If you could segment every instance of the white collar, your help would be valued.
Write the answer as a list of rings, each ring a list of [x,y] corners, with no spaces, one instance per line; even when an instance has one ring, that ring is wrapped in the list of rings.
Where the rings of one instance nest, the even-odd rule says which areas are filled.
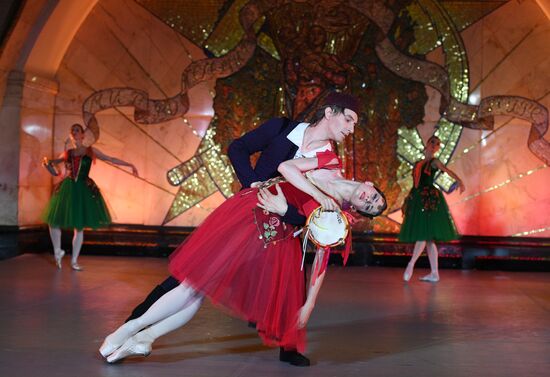
[[[310,157],[315,156],[317,152],[320,152],[328,150],[332,150],[332,146],[329,142],[326,145],[304,153],[301,152],[301,148],[303,143],[304,136],[306,128],[309,126],[309,123],[302,122],[297,125],[287,136],[290,141],[298,147],[297,156],[300,155],[304,157]]]
[[[306,129],[309,125],[309,123],[302,122],[297,125],[287,136],[288,139],[294,144],[300,148],[302,147],[304,135]]]

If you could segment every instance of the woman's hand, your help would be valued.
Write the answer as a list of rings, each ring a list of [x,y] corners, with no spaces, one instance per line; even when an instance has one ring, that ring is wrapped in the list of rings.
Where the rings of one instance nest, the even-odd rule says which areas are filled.
[[[322,193],[318,193],[314,198],[321,206],[324,210],[329,211],[334,211],[338,209],[339,209],[339,207],[337,203],[330,197]]]
[[[59,173],[53,165],[53,162],[55,162],[51,160],[46,157],[44,157],[42,162],[42,166],[53,176],[55,177],[59,175]]]
[[[307,303],[299,310],[297,324],[298,329],[304,329],[308,322],[313,309],[313,305]]]

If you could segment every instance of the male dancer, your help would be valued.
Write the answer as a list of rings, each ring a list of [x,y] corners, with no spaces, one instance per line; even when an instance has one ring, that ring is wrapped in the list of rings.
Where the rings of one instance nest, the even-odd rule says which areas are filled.
[[[338,122],[322,122],[323,118],[351,111],[355,112],[355,120],[359,113],[359,102],[354,96],[333,92],[327,96],[322,105],[317,111],[311,124],[294,121],[284,118],[274,118],[232,142],[228,149],[228,155],[243,189],[247,188],[279,175],[277,168],[281,162],[295,158],[306,157],[314,157],[316,153],[332,149],[332,141],[340,142],[344,140],[346,136],[354,132],[355,122],[346,121],[347,117],[341,117],[345,120]],[[297,208],[287,204],[282,192],[279,196],[269,196],[266,202],[262,203],[266,208],[276,210],[282,217],[282,221],[292,225],[300,226],[305,224],[306,218],[298,212]],[[180,284],[178,280],[170,276],[151,291],[144,301],[136,307],[126,321],[139,317],[148,310],[150,306],[166,293]],[[310,366],[309,359],[295,350],[280,349],[280,360],[296,366]],[[262,152],[254,168],[251,164],[250,156],[257,152]]]

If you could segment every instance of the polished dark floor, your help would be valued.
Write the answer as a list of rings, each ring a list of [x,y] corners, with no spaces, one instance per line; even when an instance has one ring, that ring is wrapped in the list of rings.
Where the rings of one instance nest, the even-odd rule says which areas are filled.
[[[107,365],[98,357],[97,350],[104,337],[124,320],[133,306],[166,275],[166,259],[85,256],[80,259],[86,271],[78,272],[70,270],[67,259],[62,271],[56,270],[49,254],[28,254],[0,262],[0,376],[135,377],[156,376],[235,376],[384,376],[413,377],[458,376],[546,376],[550,369],[550,273],[445,270],[441,271],[442,280],[436,284],[418,282],[417,278],[428,271],[418,269],[410,284],[401,282],[402,269],[375,267],[331,267],[309,325],[308,353],[314,364],[309,368],[298,368],[279,362],[277,350],[262,346],[254,331],[241,321],[230,317],[206,303],[187,326],[158,340],[150,357],[131,359],[117,365]]]

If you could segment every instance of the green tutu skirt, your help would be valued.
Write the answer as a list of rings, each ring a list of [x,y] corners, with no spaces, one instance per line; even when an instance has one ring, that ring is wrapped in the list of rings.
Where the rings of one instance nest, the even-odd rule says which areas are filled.
[[[75,181],[71,178],[67,178],[54,188],[54,193],[41,218],[51,227],[70,229],[96,228],[105,226],[111,223],[111,218],[107,207],[98,187],[92,179],[88,178]]]
[[[412,189],[404,204],[404,219],[399,236],[399,240],[403,242],[430,241],[450,241],[458,238],[459,236],[442,192],[433,186],[426,186]]]

